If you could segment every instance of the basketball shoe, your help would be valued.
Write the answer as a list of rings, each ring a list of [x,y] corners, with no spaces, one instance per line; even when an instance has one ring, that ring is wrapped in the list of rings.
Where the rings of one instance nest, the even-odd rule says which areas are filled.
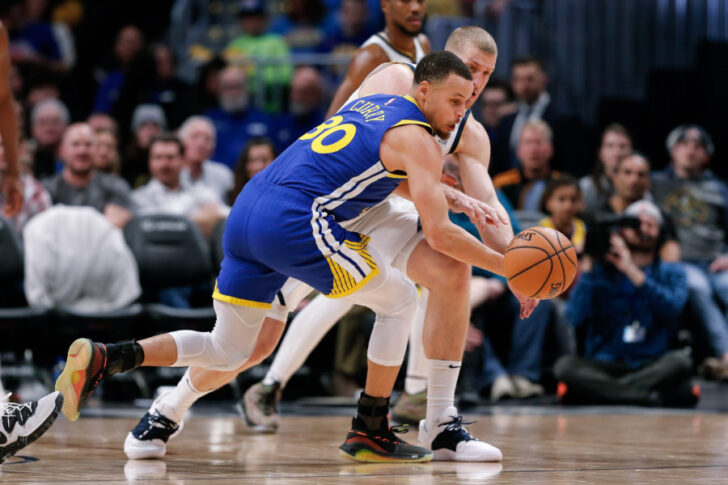
[[[137,459],[160,458],[166,454],[166,444],[168,440],[175,437],[182,431],[184,422],[176,423],[159,412],[157,408],[157,403],[163,398],[165,394],[161,394],[153,403],[149,410],[141,419],[135,428],[127,435],[124,445],[124,451],[129,459]]]
[[[427,462],[433,459],[433,453],[428,449],[407,443],[393,433],[405,433],[409,430],[405,426],[397,427],[389,427],[388,422],[385,418],[381,427],[375,430],[368,429],[364,422],[358,416],[353,418],[351,428],[347,435],[345,442],[340,447],[340,453],[345,457],[352,460],[362,462],[397,462],[401,463],[414,462]]]
[[[275,433],[278,428],[277,404],[280,400],[281,396],[281,383],[275,382],[271,385],[264,385],[261,381],[251,386],[245,393],[242,400],[236,405],[236,408],[246,424],[248,426],[254,430],[263,433]]]
[[[125,341],[114,344],[101,344],[81,337],[73,342],[69,348],[66,363],[64,369],[57,379],[55,385],[55,389],[63,394],[64,398],[62,412],[69,420],[74,421],[78,419],[81,409],[101,381],[105,378],[117,373],[134,369],[140,366],[144,359],[144,351],[136,341]]]
[[[64,401],[63,395],[58,392],[54,392],[38,400],[22,404],[8,403],[0,405],[0,419],[2,423],[2,429],[0,429],[0,463],[39,438],[55,421],[60,411]]]
[[[454,406],[450,406],[442,412],[437,421],[437,426],[432,429],[427,428],[426,420],[421,420],[419,427],[419,443],[422,447],[432,449],[434,460],[449,461],[488,462],[498,462],[502,460],[502,452],[496,447],[472,437],[463,425],[465,424]]]

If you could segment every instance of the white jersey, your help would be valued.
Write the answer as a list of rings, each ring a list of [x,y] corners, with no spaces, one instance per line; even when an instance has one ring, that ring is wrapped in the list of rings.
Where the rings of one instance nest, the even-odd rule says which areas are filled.
[[[414,37],[415,57],[413,58],[409,55],[398,50],[389,42],[386,33],[380,32],[373,35],[362,44],[362,48],[372,45],[376,45],[384,51],[392,62],[413,63],[419,62],[426,54],[418,38]]]

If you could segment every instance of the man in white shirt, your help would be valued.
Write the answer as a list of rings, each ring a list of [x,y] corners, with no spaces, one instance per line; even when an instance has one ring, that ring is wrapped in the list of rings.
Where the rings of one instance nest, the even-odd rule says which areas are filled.
[[[182,184],[201,185],[214,191],[225,202],[234,185],[234,176],[230,168],[223,164],[209,159],[214,151],[216,142],[216,130],[210,119],[203,116],[191,116],[179,127],[178,134],[184,146],[184,166],[181,173]]]
[[[152,178],[147,184],[132,192],[132,197],[139,214],[174,214],[186,216],[199,224],[205,234],[209,236],[218,220],[226,216],[230,209],[215,192],[201,184],[187,184],[183,182],[180,175],[183,165],[184,146],[176,136],[169,134],[160,134],[153,139],[150,146],[149,163],[149,168]]]

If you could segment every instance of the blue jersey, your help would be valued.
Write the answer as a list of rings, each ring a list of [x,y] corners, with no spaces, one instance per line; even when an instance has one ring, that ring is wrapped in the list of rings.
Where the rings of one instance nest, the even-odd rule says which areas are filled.
[[[334,116],[302,136],[287,149],[269,166],[257,176],[271,185],[290,188],[311,197],[313,214],[329,214],[339,221],[351,219],[380,202],[389,195],[407,175],[403,173],[388,171],[380,161],[379,150],[382,137],[392,127],[410,124],[420,125],[433,132],[414,99],[408,96],[372,95],[355,100],[346,105]]]

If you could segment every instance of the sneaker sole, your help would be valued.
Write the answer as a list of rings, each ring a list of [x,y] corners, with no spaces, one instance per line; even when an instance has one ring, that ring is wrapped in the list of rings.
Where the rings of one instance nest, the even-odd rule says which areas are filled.
[[[255,431],[259,433],[266,434],[276,434],[278,427],[278,425],[269,426],[258,424],[252,421],[249,417],[247,413],[246,407],[243,403],[239,402],[235,406],[236,410],[243,420],[246,426]]]
[[[21,436],[13,443],[5,447],[0,448],[0,463],[12,456],[20,450],[37,440],[42,435],[52,426],[58,416],[61,409],[64,403],[64,398],[62,394],[59,394],[56,399],[53,411],[39,427],[27,436]]]
[[[92,353],[92,344],[90,340],[82,338],[74,341],[69,348],[65,367],[55,383],[55,390],[60,391],[64,397],[63,407],[61,411],[64,416],[71,421],[76,421],[80,414],[79,404],[80,402],[80,393],[77,393],[75,384],[81,382],[80,391],[81,393],[86,385],[87,371]]]
[[[425,455],[419,458],[403,457],[398,457],[376,454],[378,453],[365,449],[356,450],[353,455],[340,447],[339,451],[342,456],[348,459],[356,462],[373,463],[423,463],[431,461],[434,458],[432,454]]]

